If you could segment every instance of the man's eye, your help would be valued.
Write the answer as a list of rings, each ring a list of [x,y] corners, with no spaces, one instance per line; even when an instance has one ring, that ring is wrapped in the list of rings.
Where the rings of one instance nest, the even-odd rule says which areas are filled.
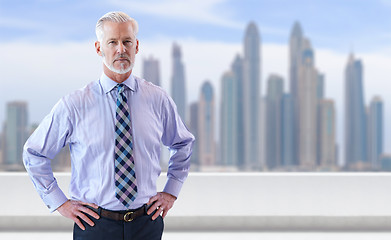
[[[116,41],[111,41],[107,44],[114,44],[115,42]]]

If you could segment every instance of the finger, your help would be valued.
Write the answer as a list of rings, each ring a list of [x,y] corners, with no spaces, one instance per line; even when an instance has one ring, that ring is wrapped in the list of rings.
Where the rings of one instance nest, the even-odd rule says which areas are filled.
[[[158,208],[161,204],[161,202],[157,201],[148,209],[147,214],[149,215]]]
[[[152,220],[154,220],[161,214],[162,210],[162,208],[159,208],[152,217]]]
[[[156,195],[152,197],[151,197],[147,204],[148,205],[152,204],[154,202],[158,199],[158,196]]]
[[[79,202],[83,205],[86,205],[96,209],[100,208],[99,207],[99,206],[93,203],[91,203]]]
[[[83,212],[88,214],[96,219],[99,219],[100,217],[97,213],[90,209],[86,207],[81,207],[79,210]]]
[[[162,218],[164,219],[168,212],[168,209],[164,209],[163,211]]]
[[[74,221],[79,227],[81,229],[84,231],[85,229],[84,225],[82,223],[79,218],[75,217]]]
[[[94,226],[94,222],[90,219],[84,214],[81,212],[79,212],[78,217],[80,218],[89,225],[92,226]]]

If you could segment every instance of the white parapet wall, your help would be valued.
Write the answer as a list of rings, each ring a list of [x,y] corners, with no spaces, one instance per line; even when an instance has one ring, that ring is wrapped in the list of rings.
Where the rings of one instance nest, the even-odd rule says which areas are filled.
[[[173,208],[165,220],[165,230],[182,231],[256,231],[261,230],[282,231],[286,230],[311,231],[391,231],[391,174],[387,173],[191,173],[184,185],[181,193]],[[1,201],[0,216],[0,231],[56,231],[72,229],[72,222],[56,213],[50,213],[37,194],[27,174],[23,173],[1,173],[0,178]],[[70,179],[70,173],[56,173],[55,176],[64,192],[67,192]],[[163,173],[158,182],[158,191],[163,189],[167,177]]]

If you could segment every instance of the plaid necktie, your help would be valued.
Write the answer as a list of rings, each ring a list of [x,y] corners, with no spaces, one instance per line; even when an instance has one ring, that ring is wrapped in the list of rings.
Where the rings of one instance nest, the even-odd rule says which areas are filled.
[[[137,195],[137,190],[135,170],[133,155],[133,149],[131,125],[129,107],[128,109],[127,99],[124,93],[124,84],[117,84],[118,91],[116,115],[115,132],[116,139],[115,140],[115,174],[116,196],[124,206],[128,207],[131,202],[134,201]]]

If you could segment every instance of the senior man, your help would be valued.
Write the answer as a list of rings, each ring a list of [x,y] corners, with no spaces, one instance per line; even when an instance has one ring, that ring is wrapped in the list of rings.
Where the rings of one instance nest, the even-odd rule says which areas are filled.
[[[123,12],[109,12],[100,18],[96,25],[97,40],[95,44],[96,51],[103,61],[103,72],[100,79],[62,98],[54,107],[27,141],[24,147],[24,164],[40,196],[51,211],[57,211],[64,216],[74,221],[74,239],[161,239],[164,226],[163,219],[172,207],[188,174],[194,137],[187,129],[178,115],[174,101],[162,89],[132,74],[136,54],[139,50],[139,42],[137,38],[138,26],[136,21]],[[49,162],[66,144],[69,144],[72,164],[71,182],[69,188],[69,199],[58,186]],[[161,142],[170,148],[171,154],[167,175],[167,182],[162,192],[157,192],[156,183],[161,171],[159,162]]]

